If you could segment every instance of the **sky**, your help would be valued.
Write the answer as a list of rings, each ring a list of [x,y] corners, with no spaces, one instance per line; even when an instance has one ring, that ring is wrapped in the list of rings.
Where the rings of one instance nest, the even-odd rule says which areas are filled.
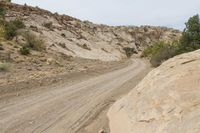
[[[200,0],[12,0],[12,2],[20,4],[25,4],[33,6],[37,6],[41,8],[49,10],[52,12],[57,12],[60,14],[64,14],[83,20],[88,20],[95,23],[100,24],[104,24],[116,26],[126,25],[133,26],[131,25],[138,26],[145,25],[160,26],[164,26],[178,29],[182,30],[185,26],[184,24],[188,19],[188,18],[196,14],[200,14]]]

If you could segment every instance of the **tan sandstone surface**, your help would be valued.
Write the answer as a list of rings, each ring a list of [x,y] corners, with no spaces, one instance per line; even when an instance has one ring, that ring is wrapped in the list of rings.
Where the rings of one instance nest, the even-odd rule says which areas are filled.
[[[147,75],[141,83],[132,90],[128,95],[117,102],[112,106],[108,113],[108,116],[110,120],[110,127],[111,133],[200,133],[200,59],[200,50],[194,52],[183,54],[169,60],[164,63],[159,67],[155,69]]]

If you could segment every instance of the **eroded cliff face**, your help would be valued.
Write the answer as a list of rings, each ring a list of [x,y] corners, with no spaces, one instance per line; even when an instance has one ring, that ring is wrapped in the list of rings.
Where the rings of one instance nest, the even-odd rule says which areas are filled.
[[[48,11],[40,9],[37,6],[36,8],[25,5],[23,6],[15,4],[1,2],[0,6],[7,9],[6,19],[11,20],[15,18],[19,18],[23,20],[28,29],[32,31],[36,34],[45,38],[46,44],[48,48],[48,52],[56,53],[62,53],[73,57],[77,57],[91,59],[95,59],[105,61],[118,61],[127,57],[123,49],[125,47],[135,48],[135,52],[140,52],[145,46],[150,45],[154,42],[160,40],[171,41],[176,39],[180,37],[180,32],[177,30],[161,27],[144,26],[140,27],[131,27],[121,26],[115,27],[103,25],[99,25],[86,21],[81,21],[72,17],[65,15],[59,15],[56,13],[52,13]]]
[[[148,74],[139,85],[130,92],[130,94],[120,100],[110,109],[108,114],[110,122],[111,133],[200,133],[200,50],[197,51],[180,55],[167,61],[157,68]]]

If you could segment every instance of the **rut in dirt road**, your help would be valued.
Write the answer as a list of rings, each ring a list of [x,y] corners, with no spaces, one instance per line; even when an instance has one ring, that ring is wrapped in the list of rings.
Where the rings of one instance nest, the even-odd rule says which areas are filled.
[[[69,86],[62,87],[49,90],[40,93],[40,92],[19,97],[13,101],[10,101],[0,104],[0,133],[39,133],[43,132],[54,133],[72,133],[76,132],[87,122],[100,110],[108,104],[111,98],[113,92],[118,90],[121,86],[132,78],[136,76],[145,69],[146,69],[147,65],[142,61],[138,59],[134,59],[132,64],[122,69],[113,71],[90,79],[87,79],[83,82]]]

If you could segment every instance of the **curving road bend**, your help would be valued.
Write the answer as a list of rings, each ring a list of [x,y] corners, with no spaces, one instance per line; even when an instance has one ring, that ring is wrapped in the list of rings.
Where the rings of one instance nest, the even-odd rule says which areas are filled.
[[[132,78],[137,76],[148,67],[145,62],[139,59],[134,59],[132,64],[124,68],[107,73],[90,79],[86,79],[85,81],[69,86],[56,87],[56,88],[31,94],[27,96],[22,96],[8,102],[0,103],[0,132],[3,133],[74,133],[76,132],[89,121],[91,120],[96,113],[106,106],[110,104],[110,100],[112,96],[112,93],[118,91],[122,85],[123,85]]]

